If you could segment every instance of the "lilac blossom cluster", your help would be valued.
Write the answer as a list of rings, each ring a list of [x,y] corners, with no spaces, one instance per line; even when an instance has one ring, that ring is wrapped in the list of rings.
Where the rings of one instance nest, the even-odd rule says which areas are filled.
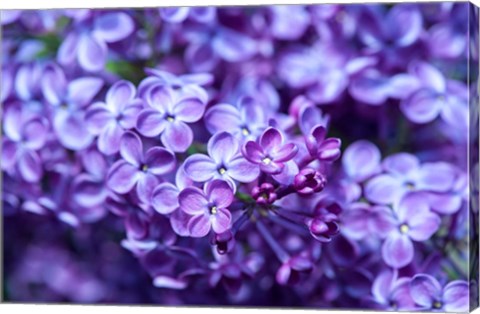
[[[142,303],[326,307],[463,312],[469,308],[468,255],[469,176],[467,155],[469,123],[468,83],[467,60],[471,54],[467,34],[468,3],[434,3],[430,4],[162,8],[158,9],[2,11],[2,147],[3,199],[7,272],[4,290],[11,301]]]

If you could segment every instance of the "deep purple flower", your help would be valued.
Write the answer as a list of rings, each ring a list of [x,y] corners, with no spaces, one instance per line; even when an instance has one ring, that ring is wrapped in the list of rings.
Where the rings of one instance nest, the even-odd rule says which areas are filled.
[[[205,184],[203,191],[195,187],[188,187],[181,191],[179,195],[179,199],[180,209],[185,213],[190,216],[186,223],[192,237],[203,237],[207,235],[212,228],[215,233],[223,233],[231,226],[231,214],[228,208],[234,199],[233,192],[229,184],[221,180],[214,180]]]
[[[107,184],[115,193],[124,194],[130,192],[135,186],[137,195],[141,201],[147,203],[150,201],[153,190],[158,183],[158,176],[163,175],[173,170],[175,166],[175,155],[162,147],[152,147],[144,153],[142,142],[138,135],[129,131],[122,136],[120,143],[120,154],[122,158],[114,163],[111,167],[107,176]]]
[[[306,257],[300,255],[291,258],[286,261],[278,270],[276,274],[276,280],[278,284],[285,285],[291,285],[296,284],[300,280],[300,276],[310,273],[312,271],[313,267],[312,261]]]
[[[86,124],[90,132],[98,136],[97,145],[99,150],[103,153],[109,155],[117,153],[120,146],[120,140],[125,131],[134,127],[136,122],[137,116],[140,111],[143,107],[141,100],[135,98],[135,88],[132,83],[125,81],[119,81],[112,86],[107,93],[106,101],[96,103],[89,107],[86,114]]]
[[[32,182],[38,182],[43,173],[42,161],[37,151],[43,147],[46,142],[48,134],[48,121],[44,118],[21,109],[20,106],[13,105],[6,108],[3,118],[3,130],[5,135],[2,140],[2,169],[10,172],[12,167],[16,167],[20,175],[25,181]]]
[[[325,161],[330,162],[334,161],[339,158],[341,153],[340,149],[341,145],[341,140],[337,138],[326,138],[326,130],[324,126],[319,125],[312,129],[310,134],[307,136],[305,136],[305,141],[309,152],[311,156],[321,161]]]
[[[469,285],[466,281],[460,280],[452,281],[442,288],[440,284],[435,278],[430,275],[424,274],[418,274],[413,277],[410,283],[411,296],[421,310],[427,310],[453,312],[464,312],[468,311],[469,297]]]
[[[439,228],[441,221],[438,215],[430,211],[426,197],[420,193],[408,193],[400,202],[393,212],[382,221],[389,230],[389,232],[382,246],[382,257],[386,264],[395,268],[400,268],[406,266],[413,260],[415,251],[412,241],[424,241],[430,238]]]
[[[57,58],[58,62],[65,66],[69,66],[76,60],[81,67],[87,71],[94,72],[99,71],[104,68],[108,55],[108,44],[120,41],[124,39],[134,31],[134,22],[130,15],[123,12],[112,12],[108,13],[100,14],[94,18],[93,24],[85,24],[79,23],[78,29],[69,33],[63,41],[58,51]]]
[[[254,164],[246,160],[240,153],[240,146],[238,141],[232,134],[225,132],[220,132],[211,137],[207,146],[208,155],[200,154],[195,154],[187,158],[184,165],[185,171],[192,181],[201,182],[209,181],[213,179],[221,179],[226,181],[230,184],[232,188],[235,188],[235,181],[246,183],[254,181],[259,176],[259,168]]]
[[[264,206],[273,204],[277,199],[277,195],[275,191],[275,187],[270,183],[269,183],[264,182],[260,186],[256,186],[252,189],[251,194],[253,198],[257,203],[258,204]]]
[[[48,103],[54,106],[53,119],[53,128],[58,139],[63,146],[69,149],[76,150],[80,150],[88,147],[93,140],[93,135],[89,132],[85,126],[85,109],[100,90],[104,84],[102,79],[95,77],[81,77],[69,82],[61,68],[56,65],[52,64],[45,71],[41,84],[43,94]]]
[[[160,138],[162,142],[166,147],[175,152],[185,152],[193,141],[193,133],[191,129],[187,124],[195,122],[202,118],[205,108],[207,97],[205,93],[202,89],[191,86],[188,90],[177,91],[170,88],[158,85],[150,90],[146,97],[147,104],[150,108],[142,110],[138,116],[136,127],[141,134],[147,137],[154,137],[161,134]]]
[[[325,187],[326,183],[326,179],[323,174],[316,170],[311,168],[305,168],[300,171],[300,173],[295,176],[294,182],[294,186],[297,192],[298,193],[304,195],[308,195],[319,192]]]
[[[339,217],[338,217],[342,210],[338,203],[332,200],[328,199],[321,199],[316,205],[313,213],[309,217],[305,219],[305,223],[309,230],[312,237],[321,242],[326,243],[331,241],[334,236],[338,235],[340,230],[339,223]]]
[[[281,132],[274,128],[270,127],[263,132],[258,141],[258,143],[254,141],[248,141],[243,147],[243,154],[248,161],[259,165],[261,170],[270,174],[277,174],[281,173],[285,166],[285,163],[293,158],[296,154],[298,150],[297,146],[293,143],[284,144],[284,138]]]

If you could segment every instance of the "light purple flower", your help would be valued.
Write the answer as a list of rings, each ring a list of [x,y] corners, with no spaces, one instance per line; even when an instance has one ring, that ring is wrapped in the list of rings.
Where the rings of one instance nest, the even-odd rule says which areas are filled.
[[[267,126],[264,109],[262,106],[253,101],[242,101],[237,107],[229,104],[218,104],[211,107],[205,114],[204,120],[207,128],[210,133],[213,134],[224,131],[231,133],[242,142],[246,140],[255,139]]]
[[[411,297],[410,284],[411,279],[407,277],[398,278],[398,271],[394,269],[392,270],[386,270],[380,273],[375,279],[372,285],[372,294],[375,302],[383,306],[383,309],[395,311],[398,310],[415,310],[415,303]]]
[[[247,160],[255,164],[259,165],[261,170],[270,174],[280,174],[285,167],[286,162],[290,161],[297,154],[298,148],[294,143],[284,143],[284,138],[281,132],[274,128],[270,127],[264,131],[257,142],[253,141],[248,141],[243,147],[243,154]]]
[[[246,183],[254,181],[259,175],[259,168],[254,164],[246,160],[240,153],[240,145],[237,139],[229,133],[225,132],[220,132],[211,137],[207,146],[208,155],[200,154],[195,154],[187,158],[184,164],[185,172],[190,179],[197,182],[202,182],[209,181],[213,179],[221,179],[227,181],[235,190],[235,181]]]
[[[195,187],[188,187],[181,191],[179,195],[179,199],[180,209],[185,213],[190,216],[187,223],[188,228],[192,237],[203,237],[207,235],[211,229],[218,234],[226,231],[231,225],[231,214],[228,209],[234,198],[233,192],[229,184],[221,180],[214,180],[205,184],[203,191]]]
[[[469,291],[469,285],[466,281],[460,280],[451,281],[446,286],[442,287],[436,279],[430,275],[424,274],[418,274],[413,277],[410,283],[411,296],[417,305],[419,305],[421,310],[428,310],[452,312],[468,312],[468,307],[470,294]]]
[[[37,151],[43,147],[46,142],[48,133],[48,121],[44,118],[30,114],[27,110],[23,110],[18,106],[13,105],[6,108],[3,118],[3,130],[5,135],[2,140],[2,169],[5,171],[11,171],[11,167],[16,167],[21,177],[28,182],[38,182],[43,175],[42,161]]]
[[[465,87],[461,88],[458,82],[449,81],[436,67],[424,62],[411,64],[410,71],[416,76],[421,84],[417,90],[407,98],[402,101],[400,108],[405,115],[410,121],[421,124],[430,122],[434,120],[439,116],[447,123],[456,128],[461,126],[468,125],[468,109],[467,90]]]
[[[427,191],[441,193],[447,192],[452,188],[456,174],[455,169],[449,164],[445,162],[433,162],[421,164],[416,156],[406,153],[399,153],[383,159],[382,166],[385,172],[376,176],[367,182],[365,189],[365,197],[372,202],[379,204],[393,204],[399,201],[404,195],[410,191]]]
[[[138,116],[136,124],[137,130],[143,135],[147,137],[154,137],[159,135],[162,142],[166,147],[175,152],[185,152],[193,141],[193,133],[191,128],[186,124],[196,122],[202,118],[205,108],[207,97],[204,91],[191,85],[188,89],[184,89],[180,92],[167,87],[158,85],[150,90],[146,97],[146,102],[149,108],[142,110]]]
[[[207,23],[213,21],[216,17],[216,7],[170,7],[168,8],[163,8],[159,9],[160,15],[163,20],[170,23],[180,23],[184,22],[188,18],[190,18],[197,22],[202,23]]]
[[[99,150],[103,153],[109,155],[117,153],[120,146],[120,140],[125,131],[134,127],[136,122],[137,116],[143,107],[142,101],[135,98],[135,88],[132,83],[125,81],[119,81],[112,86],[107,93],[106,102],[98,102],[89,107],[86,113],[86,124],[89,131],[93,134],[98,136],[97,145]]]
[[[134,30],[134,21],[128,14],[121,12],[111,12],[109,13],[101,14],[94,18],[93,26],[80,24],[77,30],[69,33],[63,41],[58,51],[57,58],[58,62],[65,66],[69,66],[76,60],[83,69],[90,72],[95,72],[103,69],[107,60],[108,54],[108,48],[107,44],[117,42],[122,40],[129,36]]]
[[[46,70],[41,82],[43,94],[48,103],[54,106],[53,111],[53,128],[58,139],[63,146],[69,149],[76,150],[80,150],[88,147],[93,140],[93,135],[89,132],[85,126],[85,108],[90,105],[91,101],[100,90],[104,83],[102,79],[95,77],[81,77],[68,82],[62,69],[53,63]]]
[[[421,193],[410,193],[405,196],[394,210],[390,217],[384,217],[383,222],[388,229],[390,230],[382,246],[382,257],[386,264],[395,268],[400,268],[406,266],[413,260],[415,251],[412,241],[424,241],[430,238],[439,228],[441,221],[438,215],[430,211],[427,198]]]
[[[124,194],[130,192],[135,186],[137,195],[142,202],[148,203],[150,202],[153,189],[157,186],[158,182],[157,176],[163,175],[173,170],[175,166],[175,155],[162,147],[152,147],[144,153],[142,141],[135,133],[128,131],[122,137],[120,143],[120,154],[123,159],[116,161],[111,167],[107,176],[107,184],[115,193]]]

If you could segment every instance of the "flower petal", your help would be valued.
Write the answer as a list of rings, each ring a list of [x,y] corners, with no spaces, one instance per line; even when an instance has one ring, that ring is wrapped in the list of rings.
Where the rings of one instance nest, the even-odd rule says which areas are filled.
[[[58,110],[55,114],[53,124],[55,133],[58,139],[63,146],[69,149],[77,151],[88,147],[94,138],[88,131],[85,126],[84,113],[80,111],[70,112],[63,110]]]
[[[441,223],[441,219],[437,214],[429,212],[424,213],[420,213],[413,216],[408,220],[408,224],[410,229],[408,234],[413,240],[418,241],[424,241],[430,238],[439,228]]]
[[[345,150],[342,161],[343,167],[345,171],[350,177],[358,182],[360,182],[375,174],[379,169],[379,167],[381,156],[380,152],[376,146],[370,142],[365,140],[361,140],[353,143]]]
[[[124,130],[115,122],[106,127],[100,134],[98,138],[97,143],[99,151],[107,155],[111,155],[118,152],[120,148],[121,139],[124,132]]]
[[[67,88],[67,94],[68,100],[73,102],[77,105],[84,106],[89,105],[94,97],[97,95],[104,85],[104,81],[102,79],[95,77],[83,77],[74,80],[70,82]]]
[[[174,169],[176,164],[175,155],[166,149],[161,147],[152,147],[146,152],[145,159],[145,163],[148,167],[148,171],[156,175],[163,175],[170,172]]]
[[[188,98],[181,101],[175,105],[174,112],[175,118],[188,123],[192,123],[197,121],[201,119],[205,110],[205,106],[199,99],[193,98]]]
[[[222,233],[229,229],[231,226],[231,218],[232,220],[231,214],[229,210],[224,208],[220,208],[217,212],[217,213],[211,216],[211,224],[212,228],[217,234]]]
[[[217,170],[217,166],[213,160],[209,156],[201,154],[195,154],[190,156],[185,160],[184,165],[185,172],[189,178],[197,182],[204,182],[209,180],[214,177],[215,173]]]
[[[219,104],[214,106],[207,110],[205,114],[204,119],[206,127],[211,134],[214,134],[218,132],[225,131],[232,133],[240,128],[241,122],[240,113],[237,108],[232,105],[228,104]]]
[[[219,208],[227,208],[233,201],[234,196],[231,188],[227,182],[220,180],[215,180],[208,182],[205,186],[205,192],[206,196],[210,203],[214,205]]]
[[[20,154],[18,158],[18,169],[23,179],[28,182],[38,182],[43,174],[42,162],[40,158],[36,152],[30,151],[27,150]]]
[[[226,166],[227,168],[227,174],[232,178],[237,181],[244,183],[248,183],[253,181],[259,177],[260,173],[259,166],[248,161],[241,156],[238,156],[230,161]]]
[[[90,72],[94,72],[99,71],[104,68],[107,59],[108,49],[104,41],[88,33],[81,35],[78,45],[78,61],[82,68]]]
[[[211,229],[211,223],[208,216],[202,215],[198,216],[195,216],[190,219],[188,225],[188,229],[191,237],[196,237],[198,238],[206,236],[210,231]]]
[[[127,193],[133,189],[139,178],[139,172],[137,168],[127,162],[123,160],[119,160],[113,164],[109,171],[107,175],[107,186],[115,192],[121,194]]]
[[[468,312],[469,296],[470,296],[468,283],[464,281],[457,280],[451,282],[446,285],[443,291],[444,310],[448,312],[454,312],[459,313],[464,312]]]
[[[368,181],[365,187],[365,197],[370,201],[374,203],[379,204],[386,205],[396,203],[402,195],[404,190],[402,187],[402,183],[395,178],[387,174],[383,174],[375,177]]]
[[[409,264],[413,260],[414,254],[414,248],[412,243],[408,236],[402,235],[395,232],[390,234],[386,239],[382,246],[382,257],[386,264],[392,267],[397,268],[401,268]]]
[[[188,214],[193,215],[204,215],[208,210],[209,201],[204,194],[203,191],[195,187],[188,187],[180,192],[179,197],[179,202],[181,210]]]
[[[123,80],[115,83],[108,91],[106,97],[106,103],[109,107],[111,111],[118,114],[118,113],[122,112],[125,105],[134,99],[136,91],[135,87],[132,83],[128,81]]]
[[[410,283],[411,295],[413,299],[418,305],[430,308],[432,307],[433,302],[441,300],[441,295],[442,289],[440,285],[437,280],[433,277],[429,275],[423,274],[418,274],[413,277]]]
[[[124,159],[131,164],[138,167],[142,164],[143,160],[143,145],[139,136],[132,132],[125,132],[121,139],[120,146],[120,153],[123,159]]]
[[[185,152],[189,148],[193,141],[193,133],[190,127],[185,123],[181,121],[174,121],[167,124],[164,131],[161,135],[161,140],[165,147],[166,147],[174,152]]]
[[[158,184],[158,180],[153,174],[147,173],[140,173],[138,181],[136,187],[136,192],[138,197],[143,203],[148,204],[150,203],[152,196],[153,191]]]
[[[132,19],[128,14],[121,12],[115,12],[99,15],[95,20],[95,28],[94,33],[100,38],[109,43],[112,42],[116,42],[125,38],[131,34],[134,30],[134,23]]]
[[[442,99],[434,92],[428,89],[421,89],[413,94],[402,102],[401,101],[400,108],[405,115],[410,121],[421,124],[430,122],[436,119],[440,113],[443,103]]]
[[[46,119],[40,118],[33,118],[23,125],[22,135],[25,147],[33,150],[37,150],[43,147],[47,139],[48,133],[47,127],[47,123]]]
[[[162,133],[165,129],[168,123],[162,114],[155,110],[149,109],[145,109],[140,112],[137,119],[136,125],[136,129],[143,135],[147,137],[152,137],[157,136]]]
[[[96,135],[100,134],[103,129],[111,122],[115,123],[114,117],[112,113],[106,107],[106,103],[96,103],[91,106],[88,109],[85,116],[86,120],[86,127],[92,134]]]
[[[152,194],[152,205],[157,212],[161,214],[169,214],[176,210],[179,206],[179,202],[178,198],[179,196],[179,192],[178,188],[174,185],[170,183],[162,183],[155,188]]]
[[[226,164],[238,153],[239,149],[239,144],[238,140],[229,133],[225,132],[220,132],[211,137],[211,138],[208,142],[207,150],[212,159],[218,164]]]
[[[261,137],[260,136],[259,144],[263,149],[265,152],[270,153],[271,151],[275,151],[277,149],[282,146],[283,140],[283,136],[280,131],[272,127],[270,127],[266,130],[265,130]]]

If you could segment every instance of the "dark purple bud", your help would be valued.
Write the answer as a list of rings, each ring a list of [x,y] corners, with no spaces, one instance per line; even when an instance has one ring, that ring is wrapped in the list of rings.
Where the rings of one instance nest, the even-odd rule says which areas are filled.
[[[257,186],[253,188],[251,193],[254,200],[255,199],[257,203],[257,204],[265,206],[266,205],[270,205],[274,203],[277,199],[277,194],[275,193],[275,189],[273,185],[269,183],[264,183],[259,186]]]
[[[299,194],[307,195],[319,192],[323,190],[326,184],[326,179],[324,175],[317,171],[311,168],[305,168],[300,171],[294,178],[294,186],[296,190]]]
[[[232,231],[231,230],[227,230],[227,231],[215,235],[212,242],[216,247],[217,252],[222,255],[231,252],[234,247],[235,243],[234,235]]]

